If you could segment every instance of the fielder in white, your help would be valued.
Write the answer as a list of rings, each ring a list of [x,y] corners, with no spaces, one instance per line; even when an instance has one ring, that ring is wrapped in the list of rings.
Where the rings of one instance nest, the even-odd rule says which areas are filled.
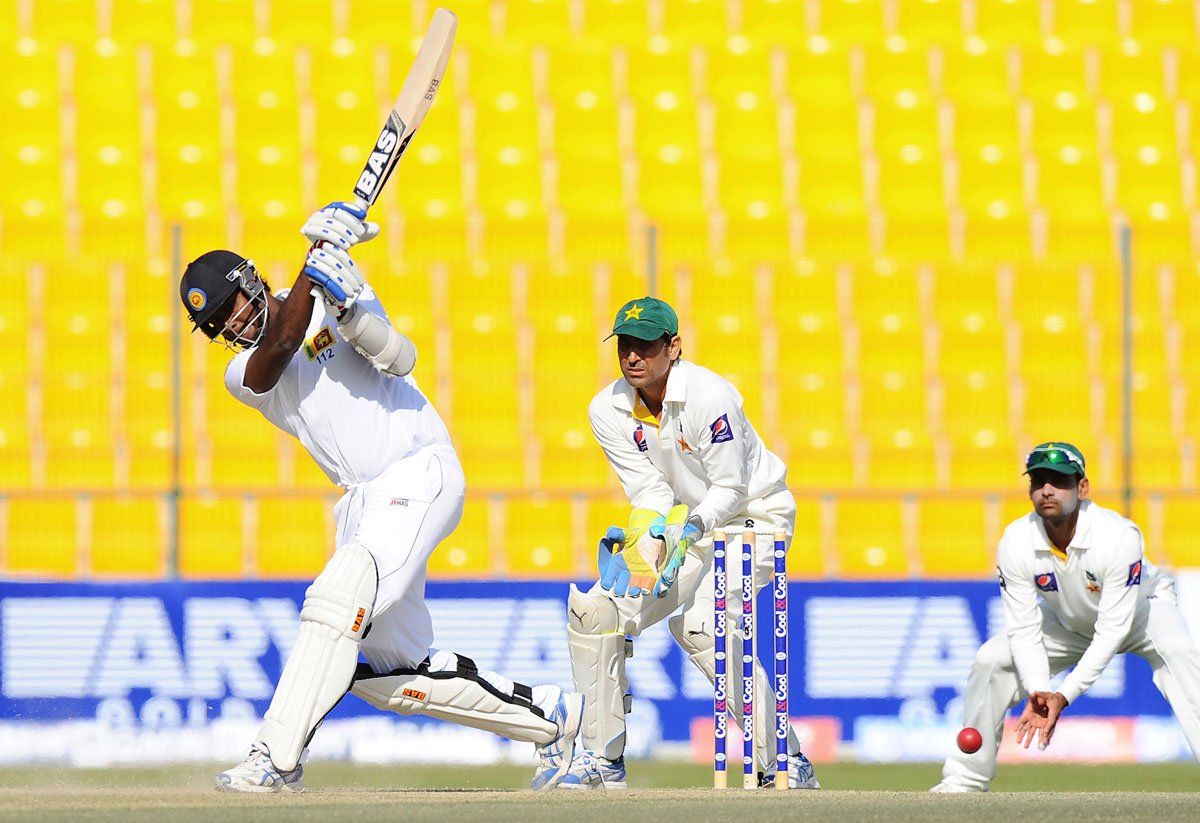
[[[712,531],[733,523],[736,534],[750,527],[760,532],[754,591],[769,583],[773,562],[772,532],[784,530],[790,543],[797,508],[786,483],[786,467],[764,444],[745,415],[739,391],[717,374],[682,359],[677,315],[665,302],[648,297],[628,302],[618,311],[613,328],[622,377],[598,393],[589,406],[592,431],[616,473],[633,508],[628,528],[610,527],[599,548],[600,580],[585,593],[572,586],[568,598],[568,639],[576,688],[586,696],[581,749],[559,788],[623,788],[626,784],[624,754],[630,697],[624,661],[632,652],[632,638],[665,618],[676,641],[711,682],[716,668],[713,631]],[[773,703],[766,698],[755,705],[757,756],[762,781],[773,786],[775,778]],[[789,730],[789,785],[798,789],[819,787],[794,731]],[[761,663],[757,667],[757,694],[774,695]],[[740,689],[730,689],[730,710],[736,719],[741,717]],[[741,604],[731,602],[729,626],[736,626]],[[740,631],[733,629],[729,642],[740,645]]]
[[[997,753],[1007,710],[1029,697],[1017,725],[1017,740],[1027,748],[1036,737],[1042,749],[1051,742],[1060,713],[1093,684],[1116,653],[1135,653],[1151,663],[1155,685],[1170,703],[1192,751],[1200,759],[1200,655],[1192,643],[1177,604],[1175,580],[1144,557],[1142,534],[1133,522],[1088,500],[1089,487],[1083,454],[1069,443],[1051,442],[1037,446],[1025,461],[1034,511],[1008,525],[998,545],[997,562],[1007,632],[989,639],[980,649],[969,676],[964,699],[964,725],[979,730],[983,746],[974,755],[954,751],[944,764],[943,779],[932,792],[986,791],[995,774]],[[1051,691],[1051,676],[1074,666],[1057,691]]]
[[[346,490],[336,506],[336,551],[305,594],[298,637],[246,761],[216,776],[218,788],[230,791],[301,791],[306,747],[323,718],[349,691],[382,710],[441,718],[537,745],[541,759],[533,788],[549,788],[559,781],[570,764],[583,707],[582,697],[553,686],[527,686],[479,669],[468,658],[431,648],[434,633],[425,600],[426,561],[439,543],[452,533],[462,517],[465,488],[463,472],[444,424],[411,375],[417,355],[412,343],[392,327],[383,308],[347,253],[355,243],[374,238],[379,230],[355,204],[335,202],[314,214],[301,231],[313,244],[293,288],[273,296],[250,261],[230,251],[211,251],[189,264],[181,280],[181,297],[196,328],[240,351],[227,366],[225,381],[229,392],[301,442],[328,477]]]

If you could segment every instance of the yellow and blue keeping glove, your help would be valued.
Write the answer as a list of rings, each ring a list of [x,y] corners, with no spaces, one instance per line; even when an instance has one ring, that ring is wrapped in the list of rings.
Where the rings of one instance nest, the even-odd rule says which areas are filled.
[[[665,554],[652,588],[652,593],[658,597],[664,597],[675,583],[680,569],[688,551],[703,535],[703,524],[701,519],[694,515],[689,518],[687,505],[680,504],[675,506],[664,516],[660,516],[653,521],[648,529],[650,536],[663,541],[665,545]]]
[[[658,568],[663,545],[661,540],[650,536],[648,532],[652,523],[661,516],[652,510],[634,509],[631,514],[628,527],[624,529],[611,525],[599,543],[597,561],[600,576],[599,581],[602,588],[616,596],[638,597],[653,592],[659,573]]]

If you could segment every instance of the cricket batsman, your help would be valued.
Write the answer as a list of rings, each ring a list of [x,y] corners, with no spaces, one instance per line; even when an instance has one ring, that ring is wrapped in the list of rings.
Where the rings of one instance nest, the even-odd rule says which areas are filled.
[[[1068,442],[1044,442],[1029,453],[1025,465],[1033,511],[1009,524],[1000,540],[996,558],[1007,633],[990,638],[979,650],[968,679],[964,700],[964,725],[979,730],[983,744],[973,755],[954,751],[944,764],[943,779],[931,792],[985,792],[995,774],[997,753],[1007,710],[1028,698],[1016,728],[1017,741],[1028,748],[1035,738],[1043,749],[1052,741],[1060,714],[1095,682],[1114,655],[1129,652],[1143,657],[1152,666],[1154,683],[1170,704],[1193,753],[1200,759],[1200,655],[1190,638],[1177,603],[1175,579],[1144,558],[1142,533],[1133,522],[1088,500],[1089,486],[1083,454]],[[1074,666],[1057,691],[1051,688],[1051,676]]]
[[[224,373],[229,393],[299,440],[330,480],[345,489],[335,508],[335,552],[306,592],[296,641],[246,761],[216,776],[217,787],[234,792],[301,791],[306,748],[324,717],[349,691],[381,710],[439,718],[537,745],[541,761],[532,785],[539,790],[555,786],[569,767],[583,710],[582,698],[551,685],[528,686],[480,669],[465,656],[431,648],[434,633],[425,599],[426,560],[462,519],[465,490],[463,471],[442,420],[411,376],[417,357],[412,342],[393,328],[384,309],[347,251],[378,234],[378,224],[365,222],[366,210],[352,203],[334,202],[314,214],[301,231],[313,245],[291,290],[273,295],[250,260],[225,249],[208,252],[189,264],[181,279],[180,295],[194,325],[208,337],[238,351]]]
[[[665,618],[676,641],[711,682],[716,674],[713,629],[712,532],[733,523],[737,532],[754,528],[759,534],[754,586],[756,592],[769,582],[773,568],[773,532],[784,531],[790,544],[796,513],[795,501],[786,484],[786,466],[765,445],[747,418],[738,389],[714,372],[684,360],[676,313],[666,302],[647,297],[630,301],[618,310],[610,337],[615,336],[621,377],[598,393],[588,408],[593,433],[620,481],[633,509],[627,527],[610,526],[599,544],[599,581],[584,593],[572,585],[568,597],[568,641],[576,687],[586,698],[581,735],[582,749],[558,787],[570,789],[625,788],[626,717],[631,699],[624,661],[632,654],[632,638]],[[755,706],[756,758],[763,785],[775,785],[774,732],[764,699]],[[789,727],[789,787],[817,789],[819,784],[793,730]],[[756,660],[757,694],[775,693],[762,666]],[[742,716],[740,689],[729,690],[732,716]],[[731,603],[729,626],[736,627],[740,604]],[[739,642],[739,628],[729,633]]]

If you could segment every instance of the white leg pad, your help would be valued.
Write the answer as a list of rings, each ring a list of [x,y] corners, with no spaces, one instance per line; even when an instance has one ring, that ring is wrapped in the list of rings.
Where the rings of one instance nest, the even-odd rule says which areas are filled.
[[[668,625],[678,644],[711,683],[715,680],[715,639],[712,634],[711,604],[707,610],[694,608],[669,620]],[[765,773],[775,770],[776,742],[774,722],[774,686],[760,661],[756,660],[755,704],[754,711],[756,761],[759,771]],[[742,688],[727,688],[728,707],[733,721],[739,728],[742,721]],[[729,620],[727,642],[736,652],[731,658],[741,659],[741,633],[734,620]],[[788,752],[793,755],[801,751],[799,738],[789,722],[788,729]],[[741,733],[737,734],[738,759],[740,763]],[[740,669],[737,679],[740,685]]]
[[[264,744],[275,767],[285,772],[295,768],[302,752],[318,725],[349,689],[357,663],[359,644],[370,623],[378,585],[377,571],[373,556],[362,546],[351,544],[337,550],[306,592],[298,637],[282,672],[272,700],[258,733],[258,742]]]
[[[623,755],[626,738],[626,715],[630,708],[629,683],[625,668],[626,657],[630,655],[631,645],[618,629],[618,611],[607,596],[581,592],[572,584],[568,598],[568,644],[576,688],[586,699],[581,734],[584,748],[610,760],[616,760]]]
[[[487,673],[480,673],[473,661],[460,655],[439,651],[415,669],[399,669],[386,674],[378,674],[361,665],[350,692],[378,708],[404,715],[419,714],[490,732],[515,740],[543,746],[558,737],[560,729],[534,702],[533,691],[530,687]]]

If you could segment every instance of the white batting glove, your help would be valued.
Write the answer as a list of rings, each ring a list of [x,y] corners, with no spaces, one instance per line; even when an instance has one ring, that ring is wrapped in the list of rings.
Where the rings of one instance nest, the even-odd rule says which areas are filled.
[[[341,313],[352,306],[365,286],[365,282],[355,263],[345,251],[334,246],[314,246],[308,251],[303,272],[314,285],[313,295],[322,299]]]
[[[355,203],[336,201],[327,205],[313,214],[301,229],[301,233],[313,244],[321,242],[329,243],[344,251],[361,242],[366,242],[376,237],[380,231],[379,223],[365,221],[366,211]]]

